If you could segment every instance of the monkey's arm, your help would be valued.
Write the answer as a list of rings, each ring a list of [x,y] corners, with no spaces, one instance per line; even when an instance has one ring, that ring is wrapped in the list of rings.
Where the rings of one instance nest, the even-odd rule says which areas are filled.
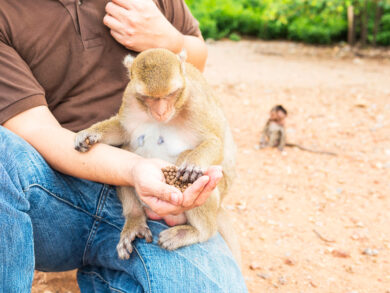
[[[268,120],[264,127],[261,133],[260,141],[260,145],[259,143],[260,148],[264,148],[268,146],[267,139],[267,135],[269,127],[269,122]]]
[[[93,125],[89,128],[81,131],[76,134],[75,143],[75,149],[82,152],[85,152],[89,150],[91,146],[99,142],[115,146],[122,145],[126,139],[126,135],[124,130],[117,115],[105,120],[97,123]]]
[[[206,168],[212,165],[216,165],[221,164],[223,157],[223,145],[221,139],[216,136],[209,136],[208,138],[204,139],[202,143],[200,143],[194,150],[185,151],[181,153],[177,161],[177,165],[190,165],[197,166],[201,168]]]
[[[280,139],[279,143],[278,148],[280,151],[284,151],[283,150],[286,145],[286,135],[285,130],[283,127],[280,131]]]

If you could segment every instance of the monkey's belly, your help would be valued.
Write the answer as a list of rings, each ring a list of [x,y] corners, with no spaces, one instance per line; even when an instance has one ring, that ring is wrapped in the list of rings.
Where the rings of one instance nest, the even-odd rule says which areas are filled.
[[[198,143],[198,139],[192,134],[176,126],[150,123],[142,125],[134,130],[132,134],[131,143],[130,143],[132,151],[143,157],[150,158],[159,158],[167,161],[171,163],[175,163],[179,155],[184,151],[195,148]]]

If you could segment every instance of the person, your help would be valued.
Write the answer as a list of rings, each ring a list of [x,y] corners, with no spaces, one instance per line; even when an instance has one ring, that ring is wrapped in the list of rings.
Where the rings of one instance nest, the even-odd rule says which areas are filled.
[[[182,248],[172,252],[161,249],[157,244],[159,232],[171,225],[185,223],[184,211],[203,204],[222,176],[222,171],[214,165],[183,194],[164,183],[160,169],[167,164],[157,159],[145,159],[115,147],[99,144],[85,155],[73,150],[74,133],[116,113],[120,105],[122,93],[128,81],[125,67],[121,64],[125,55],[156,47],[164,47],[176,53],[186,49],[189,61],[202,71],[207,57],[207,50],[196,22],[183,0],[64,0],[26,0],[16,1],[0,0],[0,125],[0,256],[0,292],[30,292],[34,269],[51,272],[78,269],[77,278],[81,292],[243,292],[247,290],[239,269],[221,236],[217,235],[207,242]],[[120,203],[116,195],[115,185],[134,185],[141,199],[148,207],[149,225],[154,237],[153,243],[147,243],[142,239],[135,240],[135,249],[129,260],[120,260],[115,249],[124,222]]]

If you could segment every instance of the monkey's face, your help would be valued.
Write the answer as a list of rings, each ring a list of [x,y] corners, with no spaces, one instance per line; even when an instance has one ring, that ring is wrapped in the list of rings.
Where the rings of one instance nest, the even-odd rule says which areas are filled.
[[[183,106],[185,102],[183,92],[184,92],[186,80],[185,75],[185,60],[181,57],[165,49],[150,49],[141,53],[134,59],[127,57],[124,62],[129,69],[131,81],[129,85],[137,100],[152,118],[160,122],[169,122]]]
[[[160,97],[153,97],[137,94],[137,98],[139,102],[147,108],[148,112],[151,116],[151,117],[160,122],[168,122],[174,117],[176,113],[176,109],[175,105],[182,93],[182,89],[180,88],[172,92],[167,95]]]
[[[271,111],[270,114],[270,120],[275,122],[280,125],[284,125],[285,123],[286,114],[285,114],[281,111]]]

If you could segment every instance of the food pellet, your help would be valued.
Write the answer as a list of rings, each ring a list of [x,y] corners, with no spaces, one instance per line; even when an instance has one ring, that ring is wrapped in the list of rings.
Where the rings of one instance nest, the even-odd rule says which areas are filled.
[[[175,166],[168,166],[170,167],[162,168],[163,175],[164,173],[165,180],[167,184],[172,185],[179,189],[182,192],[184,192],[188,187],[192,185],[192,182],[183,182],[182,180],[183,178],[182,177],[178,178],[177,177],[178,168]]]

